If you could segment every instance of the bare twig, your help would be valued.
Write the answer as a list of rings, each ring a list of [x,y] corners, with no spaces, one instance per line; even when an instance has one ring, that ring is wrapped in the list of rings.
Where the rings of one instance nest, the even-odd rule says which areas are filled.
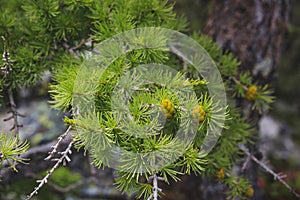
[[[81,42],[77,45],[73,47],[72,46],[72,50],[77,50],[78,49],[87,43],[91,41],[92,41],[92,37],[89,37],[91,38],[81,40]]]
[[[10,108],[10,113],[12,113],[12,115],[5,119],[4,120],[4,121],[8,121],[13,119],[14,121],[12,128],[9,130],[12,131],[14,130],[14,135],[17,136],[19,135],[19,128],[22,127],[22,124],[19,124],[18,121],[18,117],[25,117],[19,113],[18,113],[14,99],[13,94],[13,92],[11,88],[8,88],[8,93]],[[3,62],[4,60],[4,64],[1,68],[0,72],[4,74],[4,79],[6,78],[12,69],[11,70],[11,65],[12,65],[10,56],[9,52],[7,48],[7,42],[4,36],[1,36],[4,42],[4,51],[2,57]]]
[[[14,130],[14,135],[16,136],[20,135],[19,134],[20,127],[24,126],[21,124],[19,124],[19,122],[18,118],[20,117],[24,117],[24,116],[20,114],[17,110],[16,105],[14,99],[12,90],[8,90],[8,92],[10,107],[11,111],[9,111],[13,114],[11,116],[3,120],[7,121],[13,119],[14,121],[13,125],[10,130],[10,131]]]
[[[294,195],[299,199],[300,199],[300,195],[285,181],[283,179],[287,176],[281,173],[277,173],[275,172],[269,167],[264,163],[259,160],[253,155],[244,147],[240,147],[240,148],[248,157],[260,166],[267,172],[273,176],[274,180],[277,180],[282,184]]]
[[[245,171],[250,160],[251,160],[250,156],[247,156],[247,157],[242,167],[242,171]]]
[[[51,147],[53,148],[51,152],[49,152],[49,156],[48,156],[43,160],[49,160],[57,153],[57,149],[60,144],[65,138],[68,134],[71,129],[71,126],[69,126],[65,132],[66,133],[63,133],[60,137],[59,135],[58,142],[55,142],[57,143],[53,146]]]
[[[161,177],[158,177],[155,173],[153,176],[149,177],[149,179],[153,179],[153,192],[149,197],[147,200],[158,200],[158,193],[163,191],[162,190],[162,189],[158,187],[158,180],[165,180]]]
[[[61,136],[59,138],[58,142],[53,146],[53,150],[49,153],[50,155],[46,158],[48,159],[52,158],[53,159],[51,160],[56,162],[54,166],[48,172],[46,176],[42,179],[37,181],[39,184],[30,195],[27,196],[26,200],[27,200],[31,199],[34,195],[38,193],[38,191],[43,185],[47,183],[49,178],[53,173],[59,166],[62,162],[64,166],[66,163],[71,161],[71,160],[68,155],[72,153],[71,148],[73,144],[73,142],[71,141],[66,149],[62,152],[57,152],[57,148],[58,146],[61,142],[66,136],[70,129],[70,126],[65,133]],[[59,158],[53,158],[53,155],[56,153],[62,156]]]
[[[1,71],[4,75],[4,78],[6,78],[8,74],[11,70],[11,61],[9,52],[7,48],[7,42],[4,36],[1,36],[1,37],[4,42],[4,51],[2,57],[3,62],[4,60],[4,64],[1,68],[1,69],[0,73]]]
[[[49,153],[53,148],[57,142],[58,141],[52,141],[52,142],[29,148],[30,149],[23,154],[19,157],[30,160],[32,161],[30,162],[42,162],[39,166],[34,166],[22,165],[18,162],[16,168],[17,166],[18,171],[21,171],[23,175],[30,177],[35,177],[30,175],[40,172],[52,167],[51,162],[43,162],[42,163],[43,159],[40,159],[40,156],[43,155],[49,154]],[[0,171],[0,175],[2,178],[2,184],[5,184],[22,177],[22,175],[17,173],[13,173],[13,171],[9,170],[10,168],[9,164],[5,159],[2,163],[2,167],[3,167]],[[59,149],[66,149],[72,139],[70,135],[72,134],[70,130],[69,135],[68,134],[65,138],[60,144]],[[1,158],[1,153],[0,156]]]

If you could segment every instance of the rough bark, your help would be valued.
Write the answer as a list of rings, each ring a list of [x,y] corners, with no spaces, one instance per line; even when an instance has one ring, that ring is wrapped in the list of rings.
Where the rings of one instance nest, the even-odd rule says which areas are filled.
[[[279,62],[281,55],[284,37],[286,32],[290,14],[290,0],[253,0],[249,1],[241,0],[215,0],[213,4],[213,8],[210,16],[204,28],[204,33],[212,36],[215,41],[225,49],[227,49],[234,53],[241,62],[241,69],[245,69],[252,70],[254,74],[267,79],[274,71]]]
[[[289,21],[291,0],[253,0],[249,1],[241,0],[214,0],[213,4],[213,8],[208,20],[204,28],[204,33],[209,35],[221,46],[225,49],[230,51],[242,62],[239,71],[250,70],[255,78],[255,80],[258,80],[262,83],[270,82],[279,63],[283,47],[284,38],[287,31],[287,25]],[[245,173],[252,183],[256,192],[253,199],[262,199],[257,185],[257,170],[255,164],[250,162]],[[260,119],[258,113],[248,112],[247,118],[257,122]],[[257,153],[257,147],[254,145],[247,145],[253,154]]]

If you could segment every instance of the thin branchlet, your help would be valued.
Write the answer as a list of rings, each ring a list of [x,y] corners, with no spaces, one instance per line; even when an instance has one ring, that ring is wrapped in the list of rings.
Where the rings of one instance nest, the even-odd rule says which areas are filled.
[[[162,180],[165,180],[161,177],[158,177],[155,173],[153,176],[149,177],[150,181],[152,178],[153,183],[153,187],[152,189],[153,193],[151,194],[147,200],[158,200],[158,196],[159,192],[162,192],[162,189],[158,187],[158,180],[164,181]]]
[[[72,127],[68,127],[67,131],[59,137],[58,141],[53,147],[53,149],[50,153],[49,151],[49,156],[44,160],[48,160],[50,159],[55,162],[56,162],[54,166],[49,170],[44,178],[40,180],[37,180],[38,186],[34,188],[34,191],[27,196],[26,200],[27,200],[31,199],[34,195],[38,193],[38,192],[42,187],[43,185],[47,183],[50,177],[53,173],[61,164],[66,165],[66,163],[71,161],[70,157],[68,156],[72,153],[71,148],[73,144],[73,140],[72,142],[71,140],[68,146],[65,150],[66,151],[58,152],[57,150],[58,146],[67,135],[69,132],[71,128]],[[59,158],[54,158],[52,157],[56,154],[61,155],[61,157]]]
[[[2,39],[4,43],[4,51],[2,55],[2,60],[4,63],[2,67],[1,66],[1,70],[0,72],[3,73],[5,79],[9,73],[12,69],[11,68],[11,60],[9,52],[7,48],[7,42],[4,36],[1,36]]]
[[[78,45],[74,46],[73,47],[69,45],[67,40],[65,39],[63,43],[62,44],[63,47],[72,55],[76,58],[78,58],[79,55],[78,54],[77,50],[79,49],[88,43],[92,41],[92,38],[91,37],[86,39],[81,40],[81,41]]]
[[[7,88],[7,93],[8,93],[10,109],[9,113],[12,115],[4,119],[4,121],[8,121],[13,120],[13,124],[10,130],[10,131],[14,131],[14,134],[17,138],[19,134],[19,130],[23,125],[19,123],[19,117],[24,117],[24,115],[23,115],[18,112],[16,104],[14,99],[13,92],[11,88]],[[2,57],[3,62],[4,60],[4,65],[2,66],[0,71],[3,76],[3,77],[5,81],[8,75],[12,70],[11,66],[12,66],[10,55],[7,46],[7,42],[4,36],[1,36],[4,42],[4,51]]]
[[[248,151],[246,148],[247,147],[240,147],[241,150],[252,160],[264,169],[265,171],[273,176],[274,180],[277,180],[283,185],[294,195],[299,199],[300,199],[300,195],[285,181],[284,182],[284,178],[286,178],[286,175],[281,173],[277,173],[275,172],[269,167],[264,163],[262,162]]]
[[[10,131],[14,131],[14,135],[18,137],[20,129],[23,125],[19,123],[19,117],[24,117],[24,115],[20,114],[17,109],[13,95],[13,94],[12,90],[9,90],[8,93],[9,99],[10,109],[9,113],[11,113],[11,116],[3,120],[6,121],[13,120],[13,125],[10,130]]]
[[[66,137],[71,129],[71,126],[69,126],[65,132],[60,136],[59,137],[57,143],[53,146],[51,147],[53,148],[51,152],[49,152],[49,155],[43,160],[50,160],[57,152],[57,150],[60,144]]]

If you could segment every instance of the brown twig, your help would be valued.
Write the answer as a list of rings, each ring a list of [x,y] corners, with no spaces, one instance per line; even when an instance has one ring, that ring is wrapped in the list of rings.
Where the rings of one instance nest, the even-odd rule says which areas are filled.
[[[90,38],[81,40],[81,42],[77,45],[73,47],[72,46],[72,50],[76,50],[83,46],[84,45],[88,42],[90,42],[92,40],[91,36]]]
[[[67,40],[64,40],[63,44],[62,44],[63,46],[70,54],[76,56],[74,57],[78,57],[77,53],[76,52],[77,50],[83,46],[88,42],[92,40],[92,38],[90,38],[86,39],[81,40],[81,42],[77,45],[73,47],[68,44]]]
[[[17,136],[19,135],[19,131],[20,129],[23,125],[19,123],[18,117],[23,117],[23,115],[19,114],[19,112],[17,110],[16,105],[14,99],[12,90],[8,90],[8,92],[10,107],[11,111],[10,112],[12,113],[11,117],[9,117],[3,120],[7,121],[13,119],[14,122],[12,127],[11,127],[10,131],[14,130],[14,135]]]

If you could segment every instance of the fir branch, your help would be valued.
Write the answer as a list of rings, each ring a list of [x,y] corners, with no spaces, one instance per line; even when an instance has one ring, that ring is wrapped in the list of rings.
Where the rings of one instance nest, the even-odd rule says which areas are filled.
[[[286,176],[281,173],[277,173],[275,172],[271,169],[266,164],[262,162],[253,155],[244,147],[240,147],[241,150],[252,160],[264,169],[265,171],[273,176],[274,180],[277,180],[283,185],[294,195],[299,199],[300,199],[300,195],[285,181],[283,180]]]
[[[163,191],[162,190],[162,189],[158,187],[158,180],[165,180],[161,177],[158,177],[155,173],[153,176],[149,177],[149,180],[151,180],[152,178],[153,182],[153,192],[149,197],[147,200],[158,200],[158,193]]]
[[[37,181],[37,183],[39,183],[40,184],[36,187],[35,188],[33,192],[27,196],[26,200],[27,200],[31,199],[34,195],[38,193],[42,186],[48,182],[48,180],[55,170],[59,167],[62,162],[64,166],[67,163],[65,162],[70,162],[71,160],[68,155],[72,153],[71,148],[73,144],[73,141],[71,141],[66,149],[62,152],[58,152],[57,154],[63,155],[59,158],[55,158],[51,160],[56,161],[55,165],[54,165],[43,179]],[[56,147],[57,149],[56,145],[54,145],[54,149]],[[50,151],[50,154],[47,158],[51,155],[52,155]],[[58,141],[60,143],[62,139]],[[63,135],[65,135],[64,133]]]
[[[11,166],[6,168],[11,168],[15,170],[15,171],[19,171],[16,168],[16,164],[19,162],[25,164],[27,159],[26,158],[22,158],[20,155],[25,153],[29,147],[29,143],[25,141],[24,142],[20,142],[18,138],[7,134],[4,134],[0,133],[0,168],[7,166]],[[1,175],[1,171],[0,169],[0,173]],[[3,163],[1,162],[4,161]]]

